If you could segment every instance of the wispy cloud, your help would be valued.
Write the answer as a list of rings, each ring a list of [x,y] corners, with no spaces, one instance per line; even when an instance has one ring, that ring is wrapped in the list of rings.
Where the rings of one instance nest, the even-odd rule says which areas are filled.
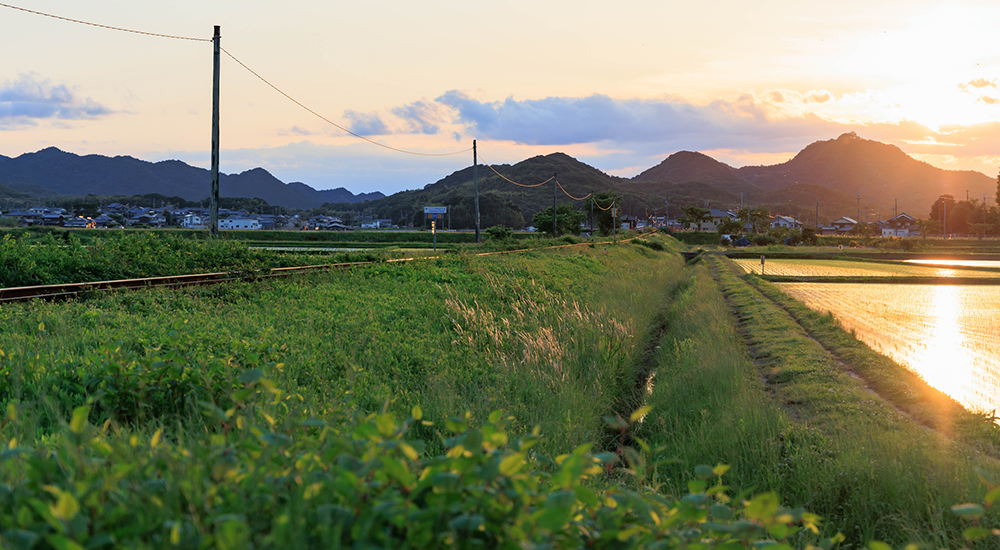
[[[305,129],[301,128],[297,126],[293,126],[291,129],[285,130],[280,130],[276,133],[281,136],[311,136],[315,133]]]
[[[352,110],[346,110],[343,116],[348,122],[348,129],[357,134],[365,136],[384,135],[390,133],[386,125],[378,113],[363,113]]]
[[[421,100],[405,105],[391,109],[392,114],[401,119],[405,122],[408,128],[405,132],[429,135],[437,134],[440,130],[440,125],[448,120],[442,111],[441,105],[431,102]]]
[[[996,97],[998,90],[997,80],[988,80],[984,78],[977,78],[968,82],[960,83],[957,87],[962,91],[968,93],[976,97],[978,101],[991,105],[995,105],[1000,103],[1000,97]],[[990,93],[993,95],[986,95]]]
[[[47,80],[34,73],[20,74],[16,80],[4,82],[0,87],[0,124],[6,127],[21,125],[29,126],[41,119],[51,119],[63,121],[92,119],[113,114],[115,111],[89,98],[81,98],[68,86],[64,84],[54,85]]]

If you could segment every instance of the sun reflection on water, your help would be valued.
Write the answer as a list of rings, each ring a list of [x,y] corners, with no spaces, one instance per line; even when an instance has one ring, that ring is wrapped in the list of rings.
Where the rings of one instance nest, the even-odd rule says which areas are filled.
[[[959,286],[933,286],[932,290],[927,297],[930,302],[927,306],[929,321],[922,346],[916,346],[903,356],[902,362],[922,376],[929,384],[961,402],[966,401],[971,363],[959,323],[962,305],[958,291]]]
[[[789,294],[815,310],[832,313],[846,330],[852,331],[874,350],[884,354],[917,373],[931,385],[950,396],[970,410],[989,413],[1000,408],[1000,287],[987,286],[784,283],[778,285]]]

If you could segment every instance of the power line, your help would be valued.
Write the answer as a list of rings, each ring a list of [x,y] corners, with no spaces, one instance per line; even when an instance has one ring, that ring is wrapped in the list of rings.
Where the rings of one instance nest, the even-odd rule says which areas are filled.
[[[577,198],[567,192],[561,185],[557,180],[556,183],[560,190],[567,196],[572,199],[577,201],[581,201],[591,197],[593,193],[591,193],[583,197]]]
[[[0,7],[4,7],[24,12],[69,22],[71,22],[101,28],[143,35],[165,38],[194,41],[207,42],[212,42],[212,39],[188,37],[155,33],[105,25],[70,18],[47,13],[28,9],[3,3],[0,3]]]
[[[537,184],[533,184],[529,185],[516,182],[506,177],[494,169],[484,158],[484,165],[491,169],[495,174],[504,180],[517,186],[529,188],[538,187],[547,183],[553,180],[556,177],[554,176],[542,182]],[[478,157],[482,158],[481,153]]]
[[[320,119],[353,136],[375,145],[394,151],[413,155],[426,156],[447,156],[465,153],[472,150],[472,147],[458,151],[446,153],[428,153],[416,152],[397,148],[378,142],[354,132],[326,118],[297,100],[270,82],[237,58],[232,54],[223,48],[220,48],[223,52],[248,71],[270,87],[297,105]]]
[[[449,156],[464,153],[472,150],[471,148],[447,153],[423,153],[401,149],[383,144],[358,134],[324,117],[300,102],[274,85],[230,53],[224,49],[220,48],[227,55],[263,82],[302,108],[328,123],[353,136],[378,146],[401,153],[423,156]],[[64,21],[100,28],[149,36],[203,42],[213,42],[213,39],[188,37],[147,32],[89,22],[24,8],[0,2],[0,7],[2,7]]]
[[[597,202],[596,198],[594,198],[593,203],[600,209],[604,211],[610,210],[610,209],[614,207],[615,203],[614,199],[611,204],[607,208],[603,207]]]

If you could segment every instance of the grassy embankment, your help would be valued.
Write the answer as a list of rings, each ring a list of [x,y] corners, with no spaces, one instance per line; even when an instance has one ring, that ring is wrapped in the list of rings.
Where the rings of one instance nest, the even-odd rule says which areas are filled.
[[[623,547],[704,539],[750,542],[766,536],[781,539],[793,532],[786,525],[811,521],[800,512],[786,512],[767,496],[746,508],[696,484],[692,500],[678,501],[627,491],[610,481],[595,483],[610,457],[591,456],[584,443],[607,439],[602,417],[622,412],[618,407],[635,399],[645,333],[680,271],[678,257],[651,243],[476,258],[460,254],[424,263],[365,266],[351,271],[251,283],[103,295],[65,303],[12,304],[0,308],[0,397],[6,413],[0,433],[9,450],[0,454],[0,534],[5,545],[65,548],[144,545],[154,547],[329,547],[336,544],[431,547],[541,543],[570,547],[616,543]],[[712,514],[715,531],[690,530]],[[717,477],[710,468],[701,478]]]
[[[827,535],[842,529],[854,541],[915,539],[958,544],[960,525],[947,506],[983,496],[972,467],[982,463],[974,451],[917,426],[863,390],[767,299],[723,270],[723,283],[746,320],[743,327],[762,363],[755,367],[707,265],[682,268],[678,256],[657,251],[655,245],[564,249],[516,256],[474,258],[462,253],[426,263],[372,266],[297,279],[96,296],[76,303],[8,305],[0,309],[0,400],[9,409],[0,436],[14,450],[1,458],[0,527],[6,540],[38,538],[57,548],[71,538],[86,546],[109,540],[165,547],[232,544],[327,546],[333,541],[450,546],[496,540],[632,546],[721,536],[749,542],[766,535],[804,545],[770,496],[733,515],[722,499],[708,495],[690,472],[698,464],[730,463],[729,483],[738,492],[778,490],[786,501],[828,515]],[[589,441],[614,451],[618,440],[600,417],[630,411],[644,400],[654,408],[626,438],[657,451],[629,454],[633,481],[591,473],[585,447],[553,463],[551,458]],[[991,428],[963,431],[967,441],[989,450]],[[531,449],[528,434],[537,424],[545,438]],[[652,464],[658,459],[675,457],[677,465]],[[678,503],[686,488],[698,494]]]
[[[735,276],[723,259],[714,261],[727,301],[709,276],[709,267],[697,267],[688,289],[674,302],[658,352],[655,385],[648,402],[658,412],[643,423],[638,433],[651,442],[665,444],[662,455],[681,457],[682,463],[662,471],[663,481],[674,488],[693,464],[716,460],[733,466],[730,483],[739,490],[766,488],[778,491],[784,499],[827,517],[827,530],[843,532],[853,544],[879,538],[897,544],[919,541],[936,547],[961,545],[963,524],[948,508],[959,502],[981,502],[987,490],[976,471],[980,468],[997,480],[998,428],[986,419],[969,413],[901,367],[876,354],[841,330],[831,319],[811,314],[766,283],[748,284]],[[817,341],[772,298],[796,313]],[[862,379],[851,377],[852,368]],[[734,311],[740,325],[732,321]]]
[[[358,248],[379,250],[384,249],[431,249],[436,237],[428,230],[363,230],[341,231],[263,230],[249,231],[220,231],[220,240],[241,242],[251,247],[286,248]],[[106,240],[122,235],[145,235],[159,237],[171,237],[204,241],[209,240],[209,233],[205,230],[175,228],[153,229],[65,229],[58,227],[37,227],[0,229],[0,236],[10,235],[30,243],[44,242],[49,235],[66,241],[71,234],[85,245],[97,239]],[[438,249],[452,249],[475,244],[475,233],[468,231],[438,231],[436,235]],[[548,240],[548,235],[537,233],[512,232],[507,240],[518,248],[544,246]],[[485,241],[489,238],[483,230],[481,240]]]

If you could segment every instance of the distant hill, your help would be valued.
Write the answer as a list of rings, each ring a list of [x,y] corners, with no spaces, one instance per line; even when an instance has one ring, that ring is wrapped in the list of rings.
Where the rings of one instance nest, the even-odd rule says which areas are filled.
[[[51,147],[34,153],[29,153],[13,158],[0,156],[0,181],[17,191],[32,193],[31,189],[44,189],[53,195],[76,196],[89,194],[100,195],[127,195],[157,193],[168,196],[179,196],[189,200],[200,200],[209,196],[210,172],[174,159],[154,163],[127,156],[108,157],[99,155],[80,156]],[[220,196],[260,198],[272,205],[299,208],[315,208],[332,198],[344,202],[356,202],[385,196],[378,192],[355,196],[345,189],[319,191],[303,183],[285,184],[262,168],[257,168],[238,174],[220,175]]]
[[[734,168],[703,154],[684,151],[671,155],[658,165],[643,172],[632,179],[637,182],[695,182],[712,186],[736,195],[743,194],[745,200],[757,204],[782,205],[785,210],[809,212],[809,206],[819,200],[821,215],[825,212],[833,218],[845,215],[857,217],[859,206],[864,220],[866,210],[876,216],[881,206],[883,217],[888,217],[898,202],[898,210],[922,216],[938,196],[946,192],[963,199],[967,190],[971,198],[995,195],[996,180],[978,172],[944,170],[910,157],[896,146],[862,138],[852,131],[834,139],[812,143],[787,162],[770,166],[751,166]],[[719,195],[706,189],[701,194]]]
[[[744,178],[739,175],[737,169],[716,160],[702,153],[686,151],[681,151],[671,155],[655,167],[648,169],[631,179],[638,182],[675,182],[679,183],[696,182],[719,185],[733,188],[738,192],[744,188],[750,187]]]
[[[931,204],[944,192],[964,199],[967,190],[971,197],[994,196],[996,181],[980,172],[944,170],[910,157],[896,146],[861,138],[852,132],[831,140],[814,142],[787,162],[772,166],[743,167],[737,171],[746,181],[769,191],[797,183],[817,184],[856,198],[860,194],[862,202],[872,205],[892,206],[894,199],[899,199],[899,208],[923,217]]]
[[[622,196],[621,207],[632,215],[661,214],[667,200],[671,216],[679,216],[682,205],[734,208],[742,204],[767,205],[772,212],[815,221],[817,200],[822,221],[848,216],[873,219],[881,209],[883,219],[891,215],[897,199],[899,211],[923,217],[939,194],[950,193],[959,198],[995,195],[996,180],[978,172],[943,170],[914,159],[895,146],[861,138],[852,132],[831,140],[812,143],[787,162],[775,165],[733,168],[702,153],[683,151],[668,156],[664,161],[630,179],[613,176],[560,152],[534,157],[512,164],[477,166],[483,228],[498,223],[514,226],[530,225],[533,214],[552,205],[554,184],[537,185],[554,176],[565,191],[555,190],[557,202],[584,205],[565,194],[581,199],[591,192],[613,191]],[[37,197],[49,192],[61,195],[102,195],[158,193],[198,201],[208,196],[209,172],[175,160],[152,163],[129,157],[79,156],[51,148],[13,158],[0,156],[0,181],[13,191]],[[285,184],[262,168],[220,177],[222,196],[260,198],[272,205],[302,208],[325,206],[330,210],[359,212],[372,217],[423,223],[422,207],[433,205],[450,206],[452,228],[474,226],[473,170],[470,165],[418,190],[404,191],[387,197],[380,193],[354,195],[344,188],[320,191],[300,182]]]

